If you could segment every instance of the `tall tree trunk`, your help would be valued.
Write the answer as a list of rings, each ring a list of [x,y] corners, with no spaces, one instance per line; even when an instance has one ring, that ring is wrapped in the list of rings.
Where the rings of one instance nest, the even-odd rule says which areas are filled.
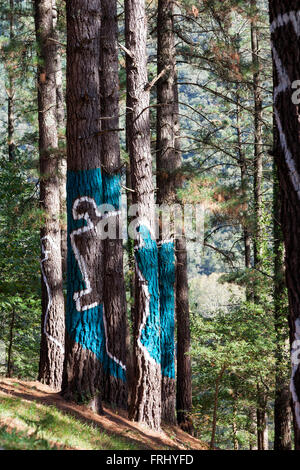
[[[128,147],[130,159],[132,187],[134,191],[133,196],[133,203],[137,205],[138,215],[136,223],[135,261],[136,269],[134,336],[134,383],[129,415],[131,419],[145,424],[154,429],[160,429],[161,417],[161,360],[158,281],[158,254],[154,231],[155,227],[154,192],[150,146],[149,92],[147,88],[147,60],[146,45],[147,35],[145,5],[144,0],[127,0],[125,4],[125,30],[127,55],[126,59],[127,77]]]
[[[255,407],[251,407],[249,410],[250,430],[251,433],[253,437],[250,437],[250,441],[249,444],[250,450],[258,450],[257,445],[257,426],[256,409]]]
[[[289,388],[289,360],[288,356],[289,352],[288,327],[288,315],[287,296],[285,283],[284,262],[284,252],[282,231],[280,222],[281,216],[281,205],[276,163],[274,163],[273,204],[274,248],[274,311],[276,342],[276,349],[275,358],[276,364],[275,387],[274,420],[274,450],[291,450],[292,446],[291,439],[291,420],[292,416],[291,405],[291,394]],[[278,136],[275,128],[274,147],[276,149],[278,145],[277,140]]]
[[[241,177],[241,188],[243,200],[243,203],[246,204],[247,198],[247,164],[244,152],[243,153],[242,144],[241,118],[241,114],[240,97],[237,91],[236,102],[237,103],[236,110],[236,119],[237,141],[238,152],[239,158],[239,162]],[[250,269],[251,267],[251,241],[250,232],[248,226],[247,221],[243,220],[243,226],[244,252],[245,268]],[[247,289],[247,299],[249,300],[252,296],[251,290]]]
[[[55,69],[56,46],[53,40],[54,36],[52,9],[52,0],[35,0],[36,37],[39,46],[40,56],[38,71],[38,93],[39,127],[40,177],[40,195],[41,207],[44,213],[44,225],[41,231],[41,248],[42,256],[41,260],[42,282],[42,320],[41,343],[39,371],[39,380],[49,385],[55,389],[60,389],[61,385],[64,355],[64,301],[62,285],[61,244],[59,216],[60,208],[57,149],[58,145],[56,113],[56,92]]]
[[[182,429],[189,433],[193,433],[193,426],[190,414],[192,410],[192,395],[191,372],[191,359],[189,354],[190,350],[190,325],[188,288],[187,265],[187,250],[185,236],[176,239],[176,304],[177,326],[177,386],[176,399],[177,417],[178,423]]]
[[[15,105],[15,90],[14,75],[12,67],[8,64],[8,91],[7,89],[8,97],[8,112],[7,116],[8,120],[7,122],[8,140],[8,153],[9,161],[13,161],[15,157],[15,143],[14,139],[15,123],[14,109]],[[10,27],[10,41],[12,42],[14,39],[14,26],[15,22],[14,15],[14,0],[10,0],[10,17],[9,21]]]
[[[224,364],[221,369],[216,379],[215,392],[214,401],[213,418],[212,427],[212,431],[210,445],[210,450],[214,449],[215,444],[215,440],[217,421],[217,416],[219,400],[219,394],[220,384],[221,382],[227,366]]]
[[[233,398],[234,398],[233,408],[232,423],[232,428],[233,444],[234,450],[237,451],[239,450],[239,443],[237,437],[237,395],[235,394]]]
[[[300,52],[299,44],[300,36],[298,25],[299,5],[298,0],[291,0],[284,2],[277,0],[270,0],[270,10],[271,32],[274,75],[274,113],[277,131],[279,137],[275,155],[278,171],[278,175],[282,208],[281,213],[281,218],[286,254],[286,279],[289,297],[289,307],[290,313],[289,317],[292,365],[291,389],[293,402],[295,449],[300,450],[300,369],[299,364],[300,324],[300,280],[299,276],[300,262],[300,161],[299,153],[300,139],[300,117],[299,108],[293,97],[293,81],[299,80]]]
[[[98,207],[103,203],[103,195],[100,154],[101,150],[100,99],[99,74],[100,54],[101,0],[73,0],[67,3],[67,178],[68,255],[66,333],[66,353],[62,391],[64,397],[85,403],[96,412],[102,413],[101,398],[103,387],[103,372],[115,368],[115,362],[108,353],[105,330],[105,320],[103,314],[103,242],[97,226],[103,219]]]
[[[133,334],[133,329],[135,314],[135,301],[134,303],[135,295],[135,269],[134,246],[134,240],[130,237],[128,237],[127,242],[128,270],[129,283],[130,301],[130,317],[131,329],[128,324],[127,351],[127,375],[128,397],[128,403],[131,403],[132,392],[133,388],[134,380],[133,355],[133,346],[132,342]],[[127,202],[127,213],[126,215],[127,231],[130,224],[131,220],[129,213],[132,205],[131,174],[130,169],[130,165],[128,162],[126,165],[126,184],[127,192],[126,196]],[[126,148],[128,152],[128,149],[126,144]],[[126,136],[128,134],[126,130]],[[126,128],[127,130],[127,123]]]
[[[239,155],[239,161],[241,176],[241,189],[243,198],[243,202],[246,203],[247,199],[247,164],[246,160],[245,155],[242,148],[242,136],[240,120],[241,120],[241,114],[240,97],[238,92],[237,94],[237,106],[236,113],[237,143]],[[249,228],[246,220],[243,220],[244,255],[245,269],[251,269],[251,237]],[[255,424],[257,420],[256,417],[256,413],[255,409],[251,409],[250,411],[251,429],[257,440],[257,436],[258,432],[257,427]],[[246,292],[246,297],[247,301],[253,301],[253,287],[247,287]],[[250,442],[251,450],[257,450],[257,446]]]
[[[183,229],[182,235],[176,238],[175,245],[176,264],[175,297],[175,306],[177,322],[177,378],[176,399],[177,421],[181,428],[192,434],[194,430],[191,417],[192,405],[192,377],[190,351],[190,320],[189,299],[188,276],[188,267],[187,250],[185,234]],[[179,111],[178,88],[177,80],[176,78],[174,97],[174,125],[176,138],[175,143],[176,151],[181,158],[180,145],[180,130]],[[179,176],[176,186],[179,190],[181,186]]]
[[[174,205],[176,201],[176,172],[181,164],[180,153],[176,151],[175,141],[176,137],[175,123],[178,119],[175,102],[176,72],[176,57],[173,27],[174,0],[159,0],[157,21],[158,25],[157,62],[157,74],[162,77],[157,82],[157,150],[156,154],[157,174],[157,201],[159,205]],[[160,313],[161,325],[161,342],[162,354],[161,358],[162,374],[162,420],[175,425],[176,419],[175,407],[176,403],[175,362],[175,347],[174,343],[175,325],[175,259],[174,240],[170,241],[172,237],[171,233],[165,234],[160,233],[159,258]]]
[[[56,0],[52,0],[53,11],[54,33],[56,44],[56,59],[55,57],[56,67],[56,115],[58,131],[58,139],[63,141],[65,136],[65,115],[64,102],[63,79],[63,75],[61,53],[61,46],[59,42],[59,34],[57,26],[58,16],[58,12],[56,2]],[[63,279],[66,280],[67,270],[67,240],[66,207],[66,186],[67,164],[65,152],[60,152],[59,156],[58,167],[60,198],[60,214],[61,236],[62,269],[63,273]]]
[[[119,126],[119,87],[118,64],[118,45],[117,0],[102,0],[101,39],[101,71],[100,78],[101,100],[102,146],[101,150],[103,171],[104,203],[110,205],[108,209],[116,232],[116,239],[107,238],[104,242],[104,314],[106,325],[107,343],[110,354],[117,359],[125,374],[126,368],[126,334],[127,328],[125,288],[123,270],[123,251],[122,240],[119,233],[121,229],[120,204],[121,200],[120,150],[118,130]],[[111,403],[115,403],[123,407],[127,407],[127,385],[125,381],[118,378],[118,374],[109,370],[105,376],[104,399]]]
[[[251,39],[253,78],[254,119],[254,202],[255,224],[255,231],[253,239],[254,261],[254,268],[261,269],[263,256],[262,249],[262,233],[263,229],[262,224],[262,215],[263,203],[262,199],[263,179],[263,110],[261,78],[261,71],[259,41],[259,31],[257,23],[257,15],[258,13],[257,0],[251,0],[252,13],[251,24]],[[267,401],[266,393],[260,385],[257,389],[258,393],[258,400],[259,406],[257,411],[258,439],[258,450],[267,450],[267,441],[266,437],[268,425],[267,415],[266,411]],[[260,303],[259,292],[255,284],[254,289],[254,303]]]
[[[257,398],[258,402],[257,411],[257,440],[258,450],[268,450],[268,425],[267,404],[267,400],[266,395],[259,385],[257,387]]]
[[[256,0],[251,0],[251,5],[253,9],[251,23],[251,40],[252,56],[253,78],[254,117],[254,194],[255,216],[255,234],[253,242],[254,254],[254,266],[260,266],[262,259],[262,189],[263,179],[262,181],[263,171],[263,115],[262,88],[261,83],[261,66],[259,56],[259,33],[256,19],[258,12]]]
[[[15,310],[13,309],[11,313],[11,316],[9,330],[9,341],[8,346],[7,365],[7,377],[12,377],[13,373],[13,362],[12,358],[13,354],[12,355],[13,349],[14,332],[15,326]]]

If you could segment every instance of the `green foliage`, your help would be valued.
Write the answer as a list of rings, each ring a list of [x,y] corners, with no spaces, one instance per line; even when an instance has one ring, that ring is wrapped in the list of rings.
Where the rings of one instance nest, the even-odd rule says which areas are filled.
[[[38,206],[36,180],[28,169],[24,153],[17,153],[15,161],[8,163],[5,157],[0,158],[0,267],[2,275],[0,281],[0,314],[1,322],[0,339],[8,350],[11,340],[13,344],[13,370],[16,375],[23,376],[35,377],[37,372],[40,326],[40,299],[39,254],[39,228],[41,215]],[[11,339],[11,327],[14,320],[13,330]]]
[[[207,440],[210,436],[212,424],[212,417],[216,385],[222,371],[224,369],[220,384],[217,429],[217,445],[228,448],[233,447],[231,432],[233,420],[237,419],[238,436],[245,436],[240,439],[240,446],[244,442],[245,448],[248,448],[252,430],[249,415],[252,408],[256,409],[257,384],[263,387],[271,399],[274,386],[275,360],[274,355],[275,339],[274,319],[271,311],[266,312],[260,306],[244,301],[226,311],[218,310],[213,317],[206,318],[201,315],[194,314],[192,320],[192,347],[194,404],[200,437]]]
[[[7,450],[57,450],[57,448],[51,445],[47,440],[43,439],[37,438],[33,435],[28,435],[24,432],[18,432],[14,429],[10,430],[8,427],[4,426],[0,428],[0,442],[2,449]]]
[[[139,447],[127,438],[118,436],[117,434],[108,434],[92,424],[87,424],[69,414],[62,412],[54,406],[50,406],[40,405],[34,402],[24,401],[18,398],[12,397],[0,396],[0,422],[9,419],[12,427],[14,427],[14,422],[20,426],[25,427],[26,431],[21,433],[3,428],[0,428],[0,446],[9,449],[52,449],[56,447],[60,449],[103,450],[137,450]]]

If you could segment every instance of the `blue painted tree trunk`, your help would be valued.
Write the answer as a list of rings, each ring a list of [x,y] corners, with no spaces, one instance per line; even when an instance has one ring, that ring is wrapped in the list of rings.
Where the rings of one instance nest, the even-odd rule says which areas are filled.
[[[100,76],[99,72],[101,32],[101,0],[73,0],[67,3],[67,160],[68,171],[67,176],[68,255],[67,279],[66,352],[62,392],[66,398],[87,403],[94,411],[101,412],[103,392],[107,375],[124,382],[126,378],[125,373],[125,364],[111,351],[104,308],[104,248],[103,237],[100,228],[103,224],[104,215],[100,205],[105,202],[116,202],[119,194],[119,184],[116,179],[102,178],[101,165]]]
[[[120,153],[119,122],[119,61],[117,0],[101,0],[101,46],[100,56],[101,60],[100,69],[101,105],[101,156],[103,172],[103,189],[104,203],[110,206],[108,219],[112,232],[108,238],[104,240],[104,313],[106,321],[108,339],[107,343],[110,354],[115,357],[125,366],[127,359],[126,341],[127,333],[127,314],[123,262],[123,245],[119,233],[121,229],[120,203],[121,193],[121,177],[120,172],[121,162]],[[120,380],[108,372],[105,376],[104,399],[126,409],[128,404],[127,389],[127,381]]]
[[[175,407],[175,390],[176,388],[175,379],[175,295],[174,291],[175,287],[175,257],[174,242],[165,242],[160,245],[159,250],[159,278],[160,300],[160,313],[161,335],[161,361],[162,383],[162,416],[167,422],[175,424],[176,420]]]
[[[97,208],[104,203],[112,203],[114,198],[117,198],[116,189],[119,185],[112,184],[110,179],[103,185],[100,169],[77,172],[69,171],[67,175],[67,200],[68,222],[68,277],[66,325],[68,334],[71,340],[79,344],[85,349],[92,351],[102,365],[104,371],[109,371],[110,375],[125,381],[126,379],[125,368],[121,361],[111,355],[107,343],[105,319],[103,315],[103,279],[99,268],[102,260],[101,243],[97,236],[97,223],[102,220],[102,215]]]
[[[162,376],[172,379],[175,379],[175,344],[174,340],[175,330],[175,298],[174,294],[175,282],[175,259],[174,242],[168,242],[166,243],[162,243],[159,249],[159,278],[160,300],[160,312],[161,334],[161,364]]]
[[[127,85],[127,140],[130,162],[133,203],[138,208],[137,237],[135,244],[135,266],[136,270],[134,320],[134,381],[129,414],[130,418],[146,425],[153,429],[159,430],[161,423],[161,360],[158,275],[158,255],[156,241],[153,235],[154,225],[154,192],[150,138],[149,91],[145,85],[148,83],[147,68],[147,26],[145,4],[145,0],[126,0],[125,5],[125,25],[126,47],[130,52],[126,57]]]

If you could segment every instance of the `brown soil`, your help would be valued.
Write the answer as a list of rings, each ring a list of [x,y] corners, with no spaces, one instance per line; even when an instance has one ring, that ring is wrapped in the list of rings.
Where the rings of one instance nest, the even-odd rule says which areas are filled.
[[[98,426],[100,430],[110,434],[118,435],[124,437],[136,445],[139,449],[149,449],[160,450],[164,449],[199,450],[208,450],[209,446],[186,433],[176,426],[163,426],[162,432],[154,432],[134,422],[128,420],[126,411],[120,410],[114,410],[104,405],[104,410],[105,414],[103,416],[95,414],[86,407],[75,403],[66,401],[57,393],[47,386],[37,382],[29,382],[16,379],[11,379],[0,377],[0,400],[2,395],[9,395],[14,396],[26,401],[33,401],[41,404],[54,406],[63,412],[68,413],[81,420],[94,426]],[[15,420],[9,420],[10,422],[4,422],[0,417],[0,423],[8,425],[18,430],[24,430],[23,426]]]

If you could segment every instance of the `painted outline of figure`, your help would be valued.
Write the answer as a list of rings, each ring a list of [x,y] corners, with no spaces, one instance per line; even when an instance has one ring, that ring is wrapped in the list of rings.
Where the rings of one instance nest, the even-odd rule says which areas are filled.
[[[103,321],[105,333],[106,354],[124,370],[126,370],[126,366],[109,351],[109,340],[107,332],[107,321],[101,296],[102,288],[102,281],[101,276],[97,276],[97,267],[101,261],[102,254],[100,250],[100,241],[97,232],[97,224],[106,218],[118,215],[119,211],[113,211],[103,214],[100,212],[94,199],[85,195],[75,200],[72,209],[72,215],[74,220],[86,220],[86,225],[72,231],[70,235],[70,240],[74,255],[79,267],[85,285],[84,289],[74,293],[73,298],[75,302],[77,311],[82,312],[96,307],[101,305],[103,310]],[[96,249],[90,250],[93,256],[89,258],[89,241],[92,234],[92,243],[96,243]],[[86,237],[86,243],[83,243],[83,237]]]
[[[47,290],[48,300],[47,306],[45,314],[43,327],[43,331],[46,337],[52,342],[61,350],[62,354],[64,354],[64,345],[62,344],[56,339],[47,332],[47,325],[49,313],[53,300],[51,291],[46,274],[44,267],[44,263],[49,259],[49,255],[51,252],[50,246],[54,249],[58,249],[57,245],[52,238],[48,235],[41,238],[41,244],[42,258],[40,262],[43,279]],[[49,250],[46,246],[46,242],[50,243],[49,244]]]

